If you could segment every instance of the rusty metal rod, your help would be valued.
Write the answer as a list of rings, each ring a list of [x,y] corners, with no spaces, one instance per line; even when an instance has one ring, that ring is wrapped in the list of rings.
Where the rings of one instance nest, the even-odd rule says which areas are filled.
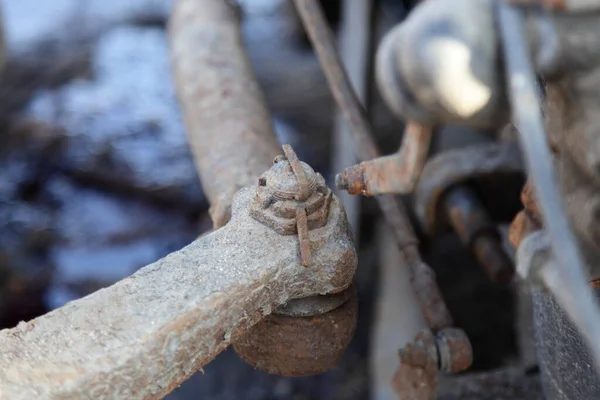
[[[269,112],[244,48],[237,12],[232,2],[207,0],[177,0],[169,22],[169,31],[173,70],[175,77],[177,93],[181,106],[188,138],[204,190],[211,204],[211,215],[215,228],[221,227],[229,221],[232,195],[241,188],[255,184],[259,176],[271,166],[274,157],[281,152],[273,129]]]
[[[428,155],[432,134],[431,128],[414,122],[408,122],[405,129],[402,145],[396,154],[361,162],[360,164],[349,167],[336,176],[336,187],[346,190],[351,194],[361,194],[367,196],[375,196],[385,194],[407,194],[413,192]]]
[[[293,0],[302,20],[311,42],[317,54],[334,97],[341,111],[352,127],[354,146],[359,159],[366,160],[377,158],[380,154],[374,141],[372,131],[364,112],[353,90],[335,45],[332,34],[324,17],[322,9],[315,0]],[[400,199],[395,196],[377,196],[376,199],[386,221],[390,225],[401,251],[405,262],[411,272],[411,285],[418,299],[421,308],[430,328],[435,332],[452,325],[453,321],[437,285],[434,273],[430,266],[422,262],[418,249],[418,239],[408,219],[405,208]]]
[[[313,0],[293,0],[313,46],[317,54],[333,95],[340,110],[353,129],[351,130],[356,154],[359,159],[365,161],[379,157],[380,153],[374,141],[372,131],[362,107],[353,90],[335,45],[334,39],[319,5]],[[409,259],[419,259],[417,248],[418,240],[409,221],[403,204],[395,197],[377,197],[377,201],[381,209],[392,229],[399,245]]]
[[[236,194],[232,219],[226,226],[150,265],[117,283],[26,323],[22,322],[15,328],[0,331],[0,399],[13,400],[161,399],[206,364],[265,316],[289,300],[342,290],[351,284],[356,264],[356,256],[345,216],[337,200],[331,206],[329,223],[322,229],[312,232],[314,241],[322,243],[314,252],[315,260],[310,270],[299,265],[297,238],[293,235],[281,235],[251,217],[249,212],[256,188],[245,188]]]

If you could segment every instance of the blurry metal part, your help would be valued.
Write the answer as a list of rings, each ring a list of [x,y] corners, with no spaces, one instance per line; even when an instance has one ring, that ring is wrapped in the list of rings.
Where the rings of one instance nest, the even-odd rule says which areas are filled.
[[[455,0],[450,2],[442,1],[424,2],[414,9],[405,20],[387,33],[378,49],[376,63],[376,76],[378,87],[388,106],[397,114],[407,120],[413,120],[425,125],[444,125],[456,123],[479,128],[494,128],[508,120],[505,93],[497,48],[497,33],[494,27],[493,0]],[[432,30],[431,26],[444,27]]]
[[[600,9],[600,1],[596,0],[505,0],[507,3],[520,6],[542,6],[547,9],[555,11],[578,12],[596,11]]]
[[[373,329],[370,339],[370,369],[371,383],[370,387],[372,400],[397,400],[398,397],[392,385],[393,377],[400,365],[398,354],[390,349],[400,349],[413,340],[418,333],[427,328],[427,323],[420,308],[415,294],[411,287],[410,278],[410,269],[408,265],[402,265],[404,261],[389,227],[381,220],[377,225],[378,231],[376,242],[381,256],[378,288]]]
[[[499,232],[475,193],[467,185],[455,185],[443,197],[443,205],[447,214],[447,218],[464,245],[470,248],[492,281],[501,284],[507,284],[513,281],[514,270],[512,261],[504,249]]]
[[[530,176],[534,186],[536,197],[543,219],[544,227],[547,232],[556,261],[550,261],[541,271],[545,285],[549,288],[586,339],[593,352],[596,365],[600,371],[600,310],[588,284],[587,269],[579,252],[578,245],[572,231],[563,206],[556,179],[556,174],[544,129],[535,78],[529,58],[529,51],[524,40],[524,18],[521,11],[499,0],[496,7],[504,52],[504,57],[512,111],[515,124],[520,132],[519,138]],[[525,245],[526,238],[519,248],[520,254]]]
[[[418,334],[413,341],[400,350],[400,366],[394,377],[393,384],[396,391],[402,400],[435,400],[437,397],[436,389],[437,385],[438,357],[437,350],[435,343],[435,337],[430,330],[424,330]]]
[[[535,285],[541,286],[549,290],[579,331],[585,340],[591,352],[596,371],[600,371],[600,320],[597,316],[600,312],[596,298],[589,284],[583,286],[575,285],[566,277],[565,268],[555,261],[556,254],[549,236],[546,232],[541,230],[533,233],[523,239],[517,251],[517,271],[522,278]]]
[[[462,329],[454,328],[446,328],[436,334],[436,343],[439,359],[439,370],[450,373],[456,373],[464,371],[470,367],[473,357],[472,348],[467,336]]]
[[[472,349],[466,334],[461,329],[453,328],[446,328],[434,335],[430,330],[421,331],[412,342],[407,344],[399,353],[401,364],[394,378],[394,386],[401,399],[412,400],[428,400],[437,398],[437,370],[454,373],[466,370],[472,364]]]
[[[542,6],[548,10],[559,11],[565,11],[565,0],[503,0],[512,5],[519,6]]]
[[[452,186],[463,183],[487,179],[491,176],[497,175],[522,176],[524,168],[518,146],[515,142],[502,142],[469,146],[464,148],[448,150],[431,158],[427,163],[424,168],[415,191],[414,205],[416,214],[425,230],[430,234],[435,234],[439,228],[445,227],[439,221],[444,219],[441,206],[443,196]]]
[[[257,187],[241,189],[234,198],[231,221],[224,227],[148,266],[116,284],[14,328],[0,331],[0,397],[11,400],[50,399],[160,399],[178,386],[274,309],[292,299],[340,291],[350,286],[358,260],[343,209],[336,198],[332,199],[327,225],[310,233],[313,246],[313,262],[310,269],[299,266],[296,237],[289,235],[282,235],[250,217],[249,212]],[[282,357],[273,361],[289,362]]]
[[[524,209],[517,214],[510,225],[509,234],[509,238],[510,242],[515,249],[519,247],[522,240],[534,231],[542,229],[541,216],[535,198],[530,178],[526,183],[521,193],[521,199]]]
[[[323,314],[304,317],[294,317],[277,314],[271,314],[248,330],[242,337],[232,345],[239,356],[253,367],[272,374],[297,377],[313,375],[325,372],[336,365],[353,337],[357,321],[358,305],[356,290],[352,287],[348,289],[349,299],[340,306]]]
[[[293,0],[313,46],[317,54],[335,100],[346,119],[352,126],[352,137],[356,153],[359,159],[368,160],[376,158],[380,155],[373,138],[370,127],[360,103],[353,90],[336,49],[332,35],[320,7],[315,0]],[[407,217],[404,205],[395,197],[378,197],[377,201],[386,220],[391,226],[398,243],[402,249],[409,248],[407,258],[419,257],[416,248],[418,241]]]
[[[379,152],[374,142],[370,127],[365,117],[364,112],[351,88],[334,45],[333,39],[325,21],[319,6],[314,0],[295,0],[295,4],[308,32],[310,38],[322,64],[333,94],[340,108],[346,117],[353,125],[353,138],[358,156],[363,159],[372,159],[379,156]],[[411,281],[416,295],[430,327],[435,330],[452,325],[452,319],[447,309],[435,280],[435,275],[429,266],[423,263],[416,247],[418,243],[416,236],[409,222],[403,205],[397,197],[377,197],[378,202],[386,221],[391,227],[398,244],[402,252],[402,256],[411,271]]]
[[[335,182],[338,189],[346,190],[351,194],[360,194],[368,196],[387,194],[407,194],[413,191],[427,158],[432,135],[432,128],[413,122],[407,122],[401,147],[396,154],[362,162],[359,164],[345,169],[342,173],[337,175]]]
[[[273,313],[274,314],[291,317],[306,317],[315,316],[329,312],[339,307],[348,301],[355,289],[353,288],[349,288],[341,292],[324,295],[320,295],[290,300],[285,304],[276,309]]]
[[[531,373],[521,366],[516,367],[504,367],[490,371],[462,374],[444,379],[439,383],[438,396],[438,400],[550,400],[543,395],[540,383],[539,374]]]
[[[417,298],[425,319],[430,329],[434,332],[453,325],[453,321],[436,281],[436,277],[435,273],[431,267],[422,261],[415,263],[407,263],[410,270],[410,278],[411,286]]]
[[[593,357],[586,342],[554,296],[546,290],[533,287],[532,305],[535,328],[535,344],[541,380],[547,400],[596,399],[600,398],[600,377],[594,363]],[[593,288],[596,300],[600,300],[600,292],[599,288]]]
[[[335,99],[347,119],[353,126],[353,138],[357,154],[360,159],[367,160],[379,157],[379,152],[374,142],[370,127],[362,109],[351,87],[336,50],[332,36],[318,4],[313,0],[295,0],[295,4],[302,19],[322,66]],[[376,197],[386,221],[391,226],[398,244],[402,252],[403,264],[409,267],[411,275],[411,284],[430,329],[437,331],[452,325],[452,319],[435,280],[435,275],[433,271],[427,264],[423,263],[416,247],[418,243],[416,236],[408,220],[403,204],[395,197]]]
[[[243,187],[254,185],[258,176],[269,168],[273,159],[279,152],[279,147],[263,97],[244,49],[237,13],[231,2],[206,0],[178,0],[175,4],[169,23],[169,32],[174,73],[178,98],[181,103],[187,134],[204,190],[211,204],[211,215],[215,228],[225,225],[229,219],[233,194]]]
[[[367,87],[370,83],[370,70],[373,24],[374,0],[346,2],[343,6],[341,24],[338,29],[338,40],[341,58],[353,89],[364,108],[368,109],[367,98]],[[335,116],[332,149],[332,172],[341,171],[348,165],[356,163],[355,149],[352,140],[351,126],[338,109]],[[362,200],[345,192],[334,188],[334,192],[340,199],[344,206],[357,244],[359,239],[359,222]]]

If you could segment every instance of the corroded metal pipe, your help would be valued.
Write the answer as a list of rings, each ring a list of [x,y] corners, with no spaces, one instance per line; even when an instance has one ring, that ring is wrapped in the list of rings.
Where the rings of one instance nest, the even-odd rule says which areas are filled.
[[[406,126],[402,144],[400,150],[395,154],[361,162],[360,164],[349,167],[336,176],[336,185],[339,189],[346,190],[351,194],[360,194],[368,196],[373,196],[385,194],[408,194],[413,191],[425,163],[429,151],[433,128],[409,121]]]
[[[252,218],[249,211],[258,187],[241,189],[234,198],[231,221],[224,227],[155,263],[145,267],[126,279],[29,322],[22,322],[15,328],[0,331],[0,399],[6,400],[159,399],[164,397],[275,309],[292,299],[342,291],[351,284],[357,261],[352,238],[344,212],[337,198],[332,198],[327,225],[309,232],[312,245],[312,265],[307,269],[300,264],[297,235],[279,235],[275,230]],[[321,337],[319,343],[328,344],[327,340]]]
[[[169,29],[173,68],[178,96],[182,109],[188,138],[202,182],[203,187],[211,204],[211,215],[215,228],[223,226],[230,218],[231,198],[240,188],[255,184],[259,175],[269,168],[275,156],[279,154],[279,145],[275,135],[268,110],[243,45],[238,14],[232,2],[207,0],[177,0],[169,24]]]

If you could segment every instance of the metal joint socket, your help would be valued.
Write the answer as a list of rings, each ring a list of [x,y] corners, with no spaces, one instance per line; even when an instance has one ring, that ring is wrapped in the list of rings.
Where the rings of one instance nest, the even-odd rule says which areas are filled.
[[[335,365],[351,339],[356,324],[357,314],[356,292],[354,288],[343,287],[326,293],[292,298],[252,328],[233,345],[239,356],[254,367],[275,374],[293,376],[311,375],[323,372]],[[297,233],[298,237],[301,263],[307,270],[319,274],[318,270],[314,271],[312,251],[314,237],[309,237],[309,232],[325,227],[329,222],[333,196],[331,190],[325,186],[324,178],[305,163],[301,162],[290,145],[283,145],[285,156],[277,156],[272,167],[260,177],[249,211],[251,217],[281,235],[286,236]]]
[[[428,329],[420,332],[411,343],[407,344],[399,353],[401,364],[394,378],[394,387],[401,398],[414,399],[436,399],[437,375],[438,371],[454,373],[466,370],[472,364],[472,348],[468,339],[463,330],[456,328],[445,328],[435,335]]]

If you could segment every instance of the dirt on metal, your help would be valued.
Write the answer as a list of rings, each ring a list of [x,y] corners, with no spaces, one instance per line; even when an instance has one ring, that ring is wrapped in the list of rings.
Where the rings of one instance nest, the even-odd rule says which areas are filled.
[[[258,177],[269,168],[273,159],[280,151],[263,95],[259,87],[244,48],[240,27],[239,14],[233,2],[205,0],[177,0],[169,24],[173,68],[178,98],[181,104],[187,134],[204,190],[211,204],[211,215],[216,229],[222,226],[230,219],[232,197],[239,189],[255,184]]]
[[[357,262],[352,236],[343,209],[336,198],[332,199],[327,225],[311,231],[312,244],[321,244],[314,247],[311,268],[302,267],[299,259],[297,239],[291,235],[282,235],[250,217],[249,209],[258,186],[239,190],[234,199],[231,221],[225,226],[137,272],[126,279],[29,322],[19,324],[16,328],[0,331],[0,399],[18,400],[41,399],[73,400],[98,398],[160,399],[206,364],[265,316],[289,300],[344,290],[351,284]]]
[[[233,346],[236,352],[241,358],[254,367],[272,374],[295,377],[308,376],[325,372],[336,365],[353,337],[357,319],[358,307],[357,295],[354,288],[350,288],[351,294],[350,298],[341,306],[323,314],[305,317],[294,317],[277,314],[272,314],[268,316],[252,328],[240,339],[235,342]]]

